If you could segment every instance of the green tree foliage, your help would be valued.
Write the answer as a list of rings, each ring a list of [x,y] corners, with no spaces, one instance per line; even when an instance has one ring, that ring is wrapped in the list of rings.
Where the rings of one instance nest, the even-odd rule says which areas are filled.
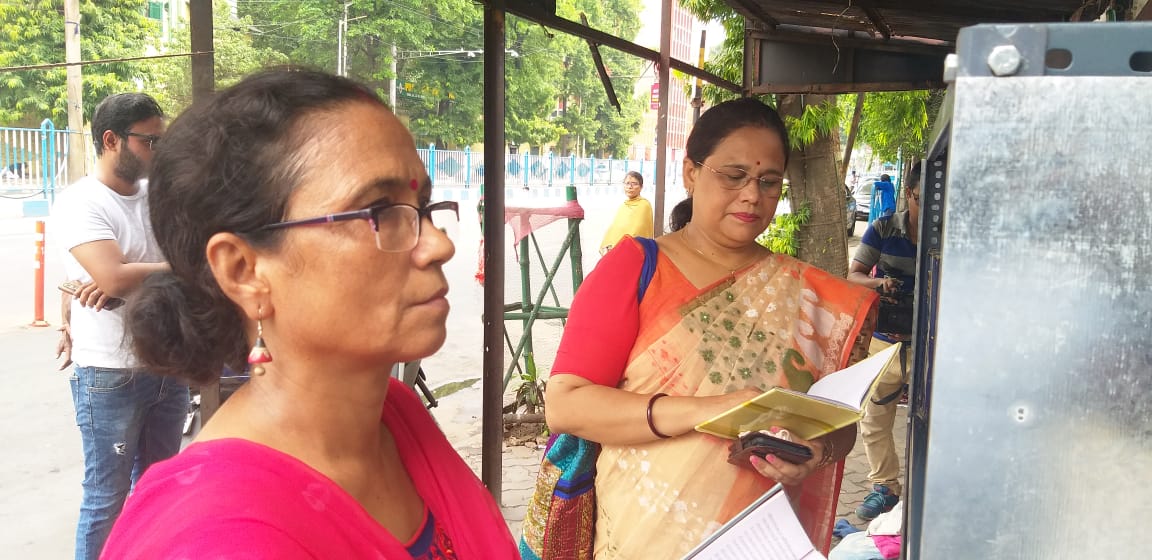
[[[62,0],[30,0],[0,3],[0,67],[58,63],[65,62],[65,26]],[[157,24],[145,17],[146,2],[142,0],[80,0],[81,55],[83,60],[100,60],[143,56],[149,38],[157,33]],[[46,70],[32,70],[0,74],[0,123],[33,124],[50,117],[58,128],[65,128],[67,120],[66,69],[60,67]],[[87,121],[97,103],[108,95],[137,89],[136,81],[148,78],[148,65],[139,61],[84,65],[84,116]]]
[[[925,153],[929,126],[928,104],[931,94],[926,90],[912,91],[866,93],[861,116],[857,142],[870,146],[875,156],[882,161],[896,161],[902,155],[905,159],[921,156]],[[839,103],[843,119],[851,119],[856,96],[841,96]]]
[[[287,56],[269,48],[255,48],[250,34],[251,20],[247,17],[234,17],[226,0],[215,0],[213,10],[213,39],[215,82],[216,88],[223,88],[233,84],[249,73],[263,68],[286,64]],[[192,103],[191,60],[185,57],[159,59],[153,62],[151,80],[147,89],[160,103],[170,115],[177,115]],[[169,52],[186,52],[190,44],[190,29],[186,26],[177,29],[166,43],[161,45],[161,50]]]
[[[348,75],[375,88],[387,100],[390,79],[397,78],[397,113],[407,121],[418,144],[454,148],[482,141],[483,61],[482,12],[472,0],[354,0],[348,8],[347,49]],[[510,143],[538,146],[558,141],[566,152],[576,148],[605,155],[623,155],[640,122],[641,106],[630,99],[641,62],[611,49],[601,50],[624,109],[623,116],[611,108],[596,75],[586,42],[511,16],[506,21],[507,44],[506,135]],[[253,46],[283,52],[291,64],[336,70],[338,22],[343,18],[344,3],[336,0],[237,0],[239,15],[249,17]],[[561,0],[557,13],[578,22],[580,12],[586,13],[593,26],[622,37],[634,37],[638,29],[639,0]],[[396,50],[396,76],[391,72],[393,44]],[[556,112],[559,99],[566,99],[567,111]]]

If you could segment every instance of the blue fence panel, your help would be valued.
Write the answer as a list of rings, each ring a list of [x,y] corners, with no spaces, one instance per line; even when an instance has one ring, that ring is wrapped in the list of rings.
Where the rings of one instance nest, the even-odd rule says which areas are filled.
[[[68,177],[67,162],[70,149],[86,150],[86,135],[72,131],[56,129],[47,118],[44,125],[39,129],[0,127],[0,191],[10,195],[31,196],[41,195],[46,199],[54,199],[55,192],[77,178]]]
[[[655,183],[655,162],[648,160],[638,160],[567,156],[551,153],[539,155],[524,153],[514,154],[505,154],[505,183],[508,188],[541,188],[573,185],[580,186],[613,187],[622,184],[627,171],[639,171],[644,178],[646,191]],[[431,146],[416,149],[435,187],[443,188],[476,188],[484,183],[485,174],[483,153],[469,150],[443,150]],[[674,185],[681,183],[679,160],[670,159],[668,163],[667,184]]]

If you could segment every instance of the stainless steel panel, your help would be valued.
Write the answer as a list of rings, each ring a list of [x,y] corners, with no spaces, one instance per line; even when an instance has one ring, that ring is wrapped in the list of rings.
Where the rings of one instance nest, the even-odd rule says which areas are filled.
[[[1152,77],[961,77],[957,79],[948,169],[931,410],[920,538],[908,555],[926,559],[1106,559],[1152,557],[1152,547],[1141,530],[1152,517]]]

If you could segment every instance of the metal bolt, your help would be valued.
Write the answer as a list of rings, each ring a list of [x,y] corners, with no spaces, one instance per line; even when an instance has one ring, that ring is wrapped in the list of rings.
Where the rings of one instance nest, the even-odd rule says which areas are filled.
[[[954,53],[947,54],[944,62],[943,77],[943,81],[946,83],[953,83],[956,79],[959,68],[959,61],[958,56]]]
[[[1020,69],[1022,62],[1022,58],[1020,53],[1014,45],[999,45],[994,48],[989,55],[988,60],[989,67],[994,75],[999,76],[1010,76],[1016,74]]]

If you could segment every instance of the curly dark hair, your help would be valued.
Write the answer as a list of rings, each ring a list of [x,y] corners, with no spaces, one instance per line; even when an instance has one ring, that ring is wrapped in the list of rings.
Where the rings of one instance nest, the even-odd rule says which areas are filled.
[[[211,236],[220,232],[235,232],[257,247],[274,248],[282,237],[277,231],[258,231],[261,226],[281,220],[289,197],[297,186],[307,159],[296,156],[311,132],[301,124],[303,117],[350,102],[385,104],[367,88],[348,79],[321,72],[279,69],[255,73],[202,103],[194,105],[173,122],[154,156],[149,189],[150,216],[157,241],[172,271],[149,276],[126,309],[126,331],[141,365],[153,373],[178,377],[198,383],[212,382],[226,366],[241,372],[246,365],[247,343],[241,311],[221,290],[210,269],[205,250]]]

